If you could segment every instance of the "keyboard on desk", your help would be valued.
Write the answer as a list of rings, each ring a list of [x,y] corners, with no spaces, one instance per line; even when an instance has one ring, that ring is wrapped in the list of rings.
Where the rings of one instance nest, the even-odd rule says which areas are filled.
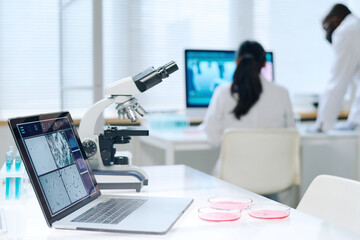
[[[110,199],[110,200],[98,204],[94,207],[88,210],[71,221],[72,222],[100,223],[111,224],[117,224],[125,218],[143,204],[147,199]]]

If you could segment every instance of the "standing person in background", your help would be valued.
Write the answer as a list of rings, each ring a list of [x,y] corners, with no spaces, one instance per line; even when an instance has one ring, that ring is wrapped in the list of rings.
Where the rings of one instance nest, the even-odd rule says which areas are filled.
[[[217,87],[214,92],[203,123],[201,127],[206,133],[208,141],[218,147],[222,141],[222,136],[226,128],[291,128],[295,127],[295,123],[288,92],[286,89],[268,81],[260,74],[261,69],[265,64],[265,50],[257,41],[245,41],[240,46],[236,59],[237,67],[234,74],[232,83],[224,84]],[[218,175],[220,166],[219,160],[213,175]]]
[[[331,68],[331,76],[327,84],[325,91],[320,99],[316,123],[310,131],[320,132],[330,130],[336,122],[337,118],[342,106],[344,96],[348,87],[353,80],[357,86],[356,95],[346,122],[335,125],[335,129],[346,130],[354,130],[360,123],[360,42],[360,22],[358,18],[354,16],[348,8],[342,4],[336,4],[327,15],[322,22],[323,28],[326,32],[326,39],[331,44],[334,51],[334,61]]]

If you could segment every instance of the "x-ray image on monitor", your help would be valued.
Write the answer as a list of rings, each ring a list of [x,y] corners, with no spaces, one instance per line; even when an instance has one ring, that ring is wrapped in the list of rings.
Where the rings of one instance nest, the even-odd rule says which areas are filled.
[[[233,77],[236,67],[235,59],[236,55],[236,51],[212,50],[185,50],[185,64],[186,96],[186,107],[207,107],[211,99],[214,89],[221,84],[233,81]],[[271,52],[266,52],[266,64],[261,71],[262,75],[269,81],[274,81],[273,74],[273,56]]]

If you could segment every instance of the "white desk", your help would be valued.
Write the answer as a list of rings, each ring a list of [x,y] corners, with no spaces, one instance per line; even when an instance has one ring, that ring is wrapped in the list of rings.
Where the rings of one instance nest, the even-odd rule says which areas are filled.
[[[190,207],[166,235],[153,235],[80,231],[50,229],[46,224],[36,199],[32,199],[25,202],[11,205],[2,203],[0,207],[5,208],[9,232],[4,235],[0,235],[0,239],[45,239],[49,240],[78,239],[176,239],[182,240],[187,239],[267,239],[286,240],[293,239],[310,240],[331,239],[335,240],[360,239],[360,236],[293,209],[289,218],[281,220],[263,220],[251,218],[245,211],[238,221],[220,223],[203,221],[197,217],[197,208],[208,205],[207,198],[215,196],[247,196],[253,198],[255,202],[269,202],[270,200],[235,186],[183,165],[175,165],[173,166],[163,166],[145,167],[144,170],[148,173],[150,186],[144,187],[140,193],[126,190],[109,191],[105,193],[134,195],[157,196],[192,197],[194,201]]]
[[[301,147],[300,151],[301,163],[301,181],[300,195],[302,196],[305,191],[316,176],[322,174],[328,174],[358,180],[360,180],[360,132],[332,131],[325,134],[310,134],[305,132],[304,129],[300,129]],[[137,150],[141,157],[145,157],[141,155],[142,144],[146,144],[153,147],[163,150],[165,153],[165,164],[171,165],[176,163],[175,158],[177,152],[195,151],[202,150],[210,150],[214,151],[214,147],[207,143],[205,134],[195,127],[191,127],[183,131],[160,131],[150,130],[150,136],[139,137],[140,141],[140,146]],[[219,154],[219,149],[217,153],[215,150],[215,154]],[[199,161],[199,159],[194,159],[194,161]],[[216,158],[219,156],[213,156]]]
[[[149,136],[143,136],[139,137],[141,143],[146,144],[161,149],[165,151],[165,165],[171,165],[175,164],[175,155],[177,151],[188,151],[209,150],[214,148],[207,142],[205,134],[197,129],[197,127],[190,127],[184,130],[166,131],[150,131]]]

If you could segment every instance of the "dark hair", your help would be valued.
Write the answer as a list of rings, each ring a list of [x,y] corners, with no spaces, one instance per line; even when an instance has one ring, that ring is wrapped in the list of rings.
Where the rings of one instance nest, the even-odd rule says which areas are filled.
[[[259,75],[262,67],[265,61],[265,50],[258,42],[254,41],[244,41],[240,46],[238,51],[237,56],[238,65],[235,71],[233,78],[233,82],[231,86],[231,95],[238,94],[238,101],[233,111],[236,118],[239,119],[244,115],[248,113],[251,108],[259,99],[262,92],[262,86]]]
[[[331,10],[325,17],[323,20],[323,24],[329,20],[330,18],[334,17],[338,17],[341,21],[349,14],[351,14],[351,12],[345,5],[341,4],[335,4]]]

